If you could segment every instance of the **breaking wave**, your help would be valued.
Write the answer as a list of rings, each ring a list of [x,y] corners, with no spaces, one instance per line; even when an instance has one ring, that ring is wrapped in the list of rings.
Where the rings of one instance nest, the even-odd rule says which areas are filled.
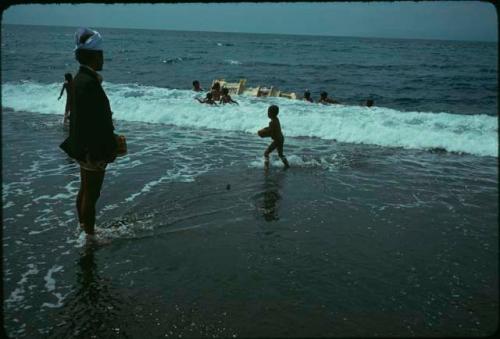
[[[116,84],[104,82],[103,86],[109,97],[114,115],[114,119],[168,124],[185,127],[238,131],[252,134],[268,124],[267,107],[271,104],[280,105],[280,119],[285,137],[314,137],[350,143],[379,145],[385,147],[401,147],[411,149],[443,149],[449,152],[466,153],[481,156],[498,156],[498,139],[497,118],[485,114],[477,115],[461,115],[442,112],[404,112],[382,107],[368,107],[342,105],[326,106],[281,98],[258,98],[242,95],[232,97],[240,104],[214,107],[200,104],[193,98],[201,95],[188,90],[171,89],[135,84]],[[3,107],[19,111],[34,112],[44,114],[62,114],[64,110],[64,100],[56,101],[60,88],[60,83],[44,84],[28,81],[17,83],[3,83],[2,88]]]

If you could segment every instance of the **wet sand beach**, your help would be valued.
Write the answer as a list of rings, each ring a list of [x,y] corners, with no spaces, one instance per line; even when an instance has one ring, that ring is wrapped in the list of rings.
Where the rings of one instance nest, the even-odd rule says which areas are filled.
[[[53,337],[78,335],[129,336],[310,336],[431,335],[450,334],[484,335],[495,329],[497,291],[497,216],[496,159],[484,157],[479,171],[476,157],[325,142],[321,140],[292,140],[287,149],[292,168],[284,172],[276,155],[267,174],[258,155],[267,143],[258,137],[232,132],[221,138],[217,131],[184,129],[171,126],[117,121],[117,126],[129,136],[129,154],[109,167],[98,209],[98,244],[85,245],[75,220],[74,195],[78,186],[77,166],[55,147],[66,132],[59,124],[60,116],[13,112],[4,115],[4,225],[5,276],[7,323],[12,335]],[[239,149],[224,150],[231,142],[245,145]]]

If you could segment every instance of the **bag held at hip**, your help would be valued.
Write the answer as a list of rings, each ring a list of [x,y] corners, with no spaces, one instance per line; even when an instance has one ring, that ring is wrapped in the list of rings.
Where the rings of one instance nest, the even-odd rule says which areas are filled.
[[[116,156],[119,157],[123,156],[127,154],[127,145],[125,136],[121,135],[115,135],[116,140],[117,144]]]

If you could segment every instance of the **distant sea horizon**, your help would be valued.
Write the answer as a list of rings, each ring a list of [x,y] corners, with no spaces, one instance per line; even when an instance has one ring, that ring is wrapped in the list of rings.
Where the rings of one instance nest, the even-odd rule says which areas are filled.
[[[159,28],[120,27],[108,26],[95,26],[89,25],[88,27],[95,29],[112,29],[131,30],[154,31],[183,32],[196,33],[194,32],[205,33],[234,34],[245,34],[268,35],[284,36],[307,37],[319,37],[323,38],[327,37],[336,38],[344,38],[348,39],[352,38],[361,39],[376,39],[400,41],[404,40],[419,41],[469,42],[486,43],[498,44],[498,40],[481,40],[459,39],[422,38],[404,37],[398,37],[364,36],[349,35],[307,34],[288,33],[258,32],[243,32],[223,31],[183,30]],[[25,24],[3,23],[1,25],[19,26],[58,27],[64,28],[73,27],[81,27],[77,25],[58,25],[36,24]]]

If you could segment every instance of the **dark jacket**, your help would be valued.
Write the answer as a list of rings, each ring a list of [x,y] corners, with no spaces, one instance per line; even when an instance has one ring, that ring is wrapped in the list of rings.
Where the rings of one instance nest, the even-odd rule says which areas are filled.
[[[95,73],[85,67],[80,67],[79,71],[75,77],[72,84],[71,107],[69,137],[59,146],[72,158],[85,161],[87,152],[91,160],[105,160],[112,161],[117,148],[111,111],[108,99]]]

